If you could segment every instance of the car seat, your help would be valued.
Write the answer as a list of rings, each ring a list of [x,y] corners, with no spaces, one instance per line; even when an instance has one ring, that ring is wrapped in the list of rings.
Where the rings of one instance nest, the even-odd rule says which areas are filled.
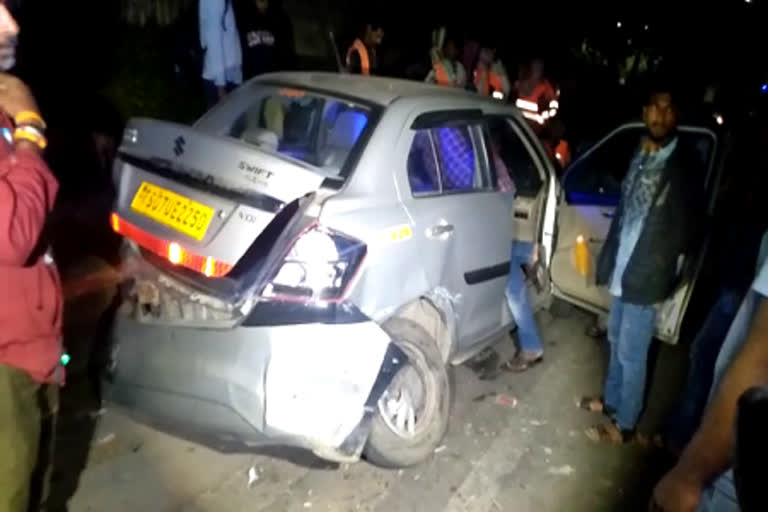
[[[364,113],[352,110],[347,110],[338,116],[329,133],[322,151],[321,160],[323,167],[334,169],[336,174],[338,173],[345,162],[349,153],[356,143],[367,123],[367,117]]]

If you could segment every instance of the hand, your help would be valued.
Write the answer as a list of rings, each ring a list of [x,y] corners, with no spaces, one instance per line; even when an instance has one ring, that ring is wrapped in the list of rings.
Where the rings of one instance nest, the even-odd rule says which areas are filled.
[[[14,119],[20,112],[27,111],[39,113],[39,109],[34,97],[29,89],[21,80],[14,76],[6,73],[0,73],[0,109]]]
[[[649,508],[649,512],[695,512],[699,506],[703,485],[694,481],[687,475],[683,474],[675,467],[658,483],[653,492],[652,499]]]
[[[535,266],[539,262],[540,258],[540,248],[538,243],[534,243],[533,246],[531,258],[531,266]]]

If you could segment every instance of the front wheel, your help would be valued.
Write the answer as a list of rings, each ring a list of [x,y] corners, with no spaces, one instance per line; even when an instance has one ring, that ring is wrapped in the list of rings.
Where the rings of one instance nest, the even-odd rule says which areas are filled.
[[[377,403],[377,413],[374,417],[368,441],[364,451],[367,460],[376,465],[389,468],[398,468],[416,465],[430,456],[439,445],[447,431],[452,391],[447,368],[443,361],[437,344],[423,328],[413,321],[398,318],[389,321],[384,327],[395,343],[409,357],[409,362],[401,368]]]

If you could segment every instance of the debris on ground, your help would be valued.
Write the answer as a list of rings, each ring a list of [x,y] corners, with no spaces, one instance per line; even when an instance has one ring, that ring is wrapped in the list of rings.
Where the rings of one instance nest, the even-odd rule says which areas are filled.
[[[259,478],[258,473],[256,470],[255,466],[251,466],[247,474],[248,480],[247,484],[248,488],[251,488],[255,482],[257,482]]]
[[[445,445],[441,445],[434,449],[434,453],[437,454],[445,450],[448,447]]]
[[[496,396],[495,403],[498,405],[505,406],[513,408],[516,407],[518,402],[516,398],[512,396],[503,394],[499,394]]]
[[[312,506],[312,502],[306,501],[308,502],[304,502],[303,507],[306,508],[311,508]]]
[[[574,473],[575,469],[569,465],[565,465],[558,467],[550,467],[547,472],[552,475],[563,476],[568,476]]]
[[[96,440],[92,443],[92,446],[102,446],[108,444],[112,442],[116,439],[116,435],[113,433],[109,433]]]
[[[546,455],[551,455],[553,452],[551,448],[544,446],[543,449]]]
[[[544,421],[534,420],[530,420],[529,423],[532,426],[537,426],[535,427],[546,425],[546,422]]]

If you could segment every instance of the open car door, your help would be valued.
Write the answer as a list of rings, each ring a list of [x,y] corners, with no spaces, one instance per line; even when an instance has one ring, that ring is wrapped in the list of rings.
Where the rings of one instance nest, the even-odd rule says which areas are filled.
[[[595,283],[596,263],[608,233],[620,196],[621,184],[629,168],[630,162],[647,130],[642,123],[630,123],[616,129],[575,161],[567,170],[562,181],[563,193],[557,211],[557,233],[550,271],[553,295],[600,315],[607,315],[612,299],[606,287],[598,287]],[[678,339],[683,318],[707,248],[708,236],[700,251],[683,262],[680,283],[668,300],[659,306],[657,318],[656,337],[673,345]],[[678,130],[680,143],[694,149],[699,158],[697,163],[702,186],[706,191],[708,203],[711,207],[719,179],[715,164],[718,147],[718,137],[709,129],[682,125]],[[589,274],[585,276],[577,270],[574,249],[580,236],[586,242],[590,258]]]

